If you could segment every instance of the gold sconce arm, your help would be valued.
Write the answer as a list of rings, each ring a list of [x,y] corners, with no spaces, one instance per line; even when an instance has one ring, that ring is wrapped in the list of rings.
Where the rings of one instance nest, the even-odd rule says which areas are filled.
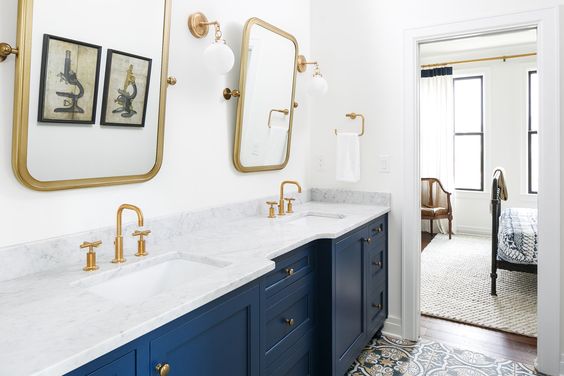
[[[188,19],[188,27],[192,35],[196,38],[200,39],[208,35],[209,30],[209,26],[214,25],[215,27],[215,40],[217,41],[221,40],[222,34],[220,27],[219,21],[208,21],[207,17],[201,12],[197,12],[190,15]]]
[[[297,64],[297,68],[298,72],[302,73],[306,71],[307,69],[307,65],[314,65],[318,66],[318,62],[316,61],[314,61],[308,62],[305,56],[303,55],[299,55],[298,57]]]
[[[361,131],[358,135],[359,137],[364,135],[365,131],[365,119],[364,115],[352,112],[351,113],[347,113],[346,116],[353,120],[357,118],[355,117],[360,117],[362,121],[361,126]],[[335,135],[338,135],[338,132],[336,128],[334,131]]]
[[[269,113],[268,122],[268,127],[271,128],[271,120],[272,114],[273,112],[277,112],[281,113],[285,115],[287,115],[289,114],[289,110],[287,109],[271,109]]]
[[[18,55],[19,51],[17,48],[11,46],[7,43],[0,43],[0,62],[2,62],[11,54]]]

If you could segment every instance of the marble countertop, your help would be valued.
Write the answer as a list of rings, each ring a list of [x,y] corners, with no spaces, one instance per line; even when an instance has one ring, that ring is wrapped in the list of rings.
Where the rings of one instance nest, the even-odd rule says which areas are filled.
[[[42,273],[37,273],[0,283],[0,359],[4,359],[1,374],[20,375],[61,375],[77,368],[207,303],[256,279],[274,269],[273,259],[313,240],[325,238],[336,238],[388,212],[390,207],[385,206],[316,202],[308,202],[297,207],[294,215],[272,219],[256,216],[250,216],[168,239],[154,244],[149,237],[147,241],[148,256],[144,258],[133,257],[131,249],[126,250],[127,263],[119,265],[99,261],[100,270],[94,273],[83,273],[82,264],[70,265]],[[227,262],[219,273],[200,278],[189,284],[177,286],[138,304],[117,303],[90,293],[86,288],[90,279],[102,280],[115,274],[157,263],[175,255],[189,255],[193,257],[206,257]],[[344,218],[336,220],[309,220],[304,215],[309,212],[343,214]]]

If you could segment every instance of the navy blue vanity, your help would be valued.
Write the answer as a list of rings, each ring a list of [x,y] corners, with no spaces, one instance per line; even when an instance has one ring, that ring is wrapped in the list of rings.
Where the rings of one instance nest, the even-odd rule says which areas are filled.
[[[388,311],[387,296],[387,214],[336,239],[315,241],[292,251],[276,259],[276,270],[95,360],[68,374],[70,376],[87,375],[92,376],[217,375],[244,376],[270,375],[275,376],[344,375],[363,348],[382,327]]]

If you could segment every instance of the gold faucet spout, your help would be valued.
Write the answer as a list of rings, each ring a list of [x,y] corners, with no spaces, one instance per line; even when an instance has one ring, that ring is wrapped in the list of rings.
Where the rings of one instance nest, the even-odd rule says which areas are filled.
[[[128,204],[122,204],[117,211],[116,226],[115,249],[115,258],[111,261],[114,263],[122,263],[127,260],[123,257],[123,246],[122,223],[123,212],[125,209],[134,211],[137,215],[138,219],[138,226],[144,226],[144,219],[143,214],[140,208],[134,205]]]
[[[296,185],[297,189],[298,189],[298,193],[302,193],[302,188],[300,184],[296,181],[290,180],[286,180],[281,183],[280,188],[280,194],[279,203],[278,207],[280,216],[285,215],[284,202],[284,186],[287,184],[291,184]]]

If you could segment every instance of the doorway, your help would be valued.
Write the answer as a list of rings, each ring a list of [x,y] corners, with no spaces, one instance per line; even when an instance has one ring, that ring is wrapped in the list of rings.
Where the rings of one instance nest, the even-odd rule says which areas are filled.
[[[419,141],[419,74],[420,70],[419,47],[424,43],[482,34],[504,32],[534,27],[538,29],[538,60],[540,105],[539,109],[542,131],[539,135],[539,158],[540,162],[538,196],[539,251],[538,268],[538,347],[537,366],[542,373],[558,374],[560,359],[560,250],[560,211],[551,209],[560,207],[560,187],[559,164],[554,165],[554,161],[560,161],[559,138],[559,110],[557,101],[559,97],[558,74],[558,8],[516,14],[407,31],[405,36],[406,78],[405,82],[406,112],[404,178],[406,188],[404,197],[402,245],[402,329],[404,338],[419,339],[421,325],[420,287],[421,275],[421,196]]]

